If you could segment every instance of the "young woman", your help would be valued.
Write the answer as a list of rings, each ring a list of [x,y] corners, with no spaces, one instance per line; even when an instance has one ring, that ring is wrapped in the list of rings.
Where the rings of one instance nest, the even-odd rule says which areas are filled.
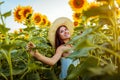
[[[37,51],[38,50],[34,51],[31,49],[35,47],[35,46],[32,42],[28,43],[28,45],[27,46],[30,53],[32,55],[36,58],[44,63],[45,63],[52,66],[58,62],[60,59],[61,63],[61,68],[60,79],[62,79],[66,78],[67,74],[67,71],[70,64],[74,64],[76,66],[79,62],[79,60],[75,61],[71,60],[73,59],[65,58],[68,56],[73,52],[70,50],[72,46],[71,44],[66,44],[70,39],[71,34],[72,36],[73,30],[73,25],[72,21],[65,17],[61,17],[57,19],[53,22],[53,24],[50,29],[48,34],[48,38],[50,42],[52,45],[56,50],[55,54],[50,58],[49,58],[45,56],[44,56]]]

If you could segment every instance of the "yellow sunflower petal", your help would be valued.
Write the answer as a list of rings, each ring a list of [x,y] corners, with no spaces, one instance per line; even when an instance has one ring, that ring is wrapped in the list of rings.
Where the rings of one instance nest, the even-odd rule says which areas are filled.
[[[29,34],[26,34],[24,37],[24,39],[28,40],[29,38]]]
[[[32,19],[35,25],[41,25],[41,23],[43,22],[42,19],[43,21],[42,16],[40,13],[34,13],[32,17]]]
[[[120,9],[117,8],[116,11],[118,19],[119,17],[120,19]]]
[[[14,20],[21,23],[23,20],[23,18],[21,14],[20,13],[23,8],[23,7],[19,5],[19,7],[18,5],[14,11]]]
[[[91,9],[96,8],[102,5],[107,4],[109,4],[105,1],[102,1],[98,2],[93,2],[89,3],[88,7],[87,8],[87,9]]]
[[[83,12],[81,11],[86,10],[88,2],[87,4],[87,0],[70,0],[69,3],[69,4],[71,7],[73,11],[78,12]]]
[[[33,12],[33,10],[31,6],[25,6],[22,10],[20,14],[22,15],[24,19],[28,19],[27,18],[29,15],[30,14],[34,13]]]
[[[74,13],[72,16],[74,21],[79,21],[81,18],[82,14],[80,13]]]
[[[47,26],[48,20],[46,15],[41,16],[43,17],[43,21],[42,24],[43,26]]]
[[[18,34],[18,31],[16,30],[14,30],[14,34]]]
[[[48,20],[47,26],[50,27],[51,26],[51,22],[49,21]]]
[[[120,0],[116,0],[116,1],[120,6]]]

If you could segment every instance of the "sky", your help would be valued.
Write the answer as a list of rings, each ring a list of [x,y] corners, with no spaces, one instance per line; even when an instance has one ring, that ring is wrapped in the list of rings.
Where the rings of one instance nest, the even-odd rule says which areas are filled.
[[[1,13],[3,13],[11,10],[12,11],[12,15],[10,17],[6,18],[5,23],[6,23],[6,27],[10,28],[11,30],[9,31],[13,31],[16,30],[20,28],[24,28],[25,26],[21,24],[14,21],[13,13],[15,8],[19,5],[24,6],[32,6],[32,8],[34,11],[35,12],[40,12],[42,14],[46,15],[50,21],[51,22],[53,22],[56,18],[61,17],[67,17],[71,19],[72,21],[72,16],[73,12],[69,4],[68,5],[69,0],[0,0],[0,2],[3,1],[4,1],[4,5],[3,3],[0,7]],[[92,1],[94,0],[90,0],[88,1]]]

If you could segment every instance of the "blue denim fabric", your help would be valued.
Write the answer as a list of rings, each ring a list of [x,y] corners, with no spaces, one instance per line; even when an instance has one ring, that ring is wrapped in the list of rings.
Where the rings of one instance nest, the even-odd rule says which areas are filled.
[[[68,58],[66,58],[62,57],[61,60],[61,72],[59,76],[61,80],[65,80],[63,79],[66,78],[67,74],[67,71],[70,65],[73,64],[74,66],[78,66],[76,65],[80,63],[80,61],[78,59],[74,61],[72,59]]]

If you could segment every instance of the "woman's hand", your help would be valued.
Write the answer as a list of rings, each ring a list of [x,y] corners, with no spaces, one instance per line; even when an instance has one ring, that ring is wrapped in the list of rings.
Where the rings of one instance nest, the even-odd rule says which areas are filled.
[[[29,42],[26,47],[27,51],[33,56],[35,56],[35,54],[37,51],[38,50],[34,50],[32,49],[36,47],[35,44],[34,44],[31,42]]]
[[[36,57],[37,53],[38,55],[38,50],[30,50],[30,52],[29,52],[32,56]]]
[[[28,51],[36,47],[35,44],[34,44],[31,42],[29,42],[26,47],[26,48]]]
[[[28,50],[36,47],[35,44],[34,44],[31,42],[30,41],[27,45],[27,48]]]

